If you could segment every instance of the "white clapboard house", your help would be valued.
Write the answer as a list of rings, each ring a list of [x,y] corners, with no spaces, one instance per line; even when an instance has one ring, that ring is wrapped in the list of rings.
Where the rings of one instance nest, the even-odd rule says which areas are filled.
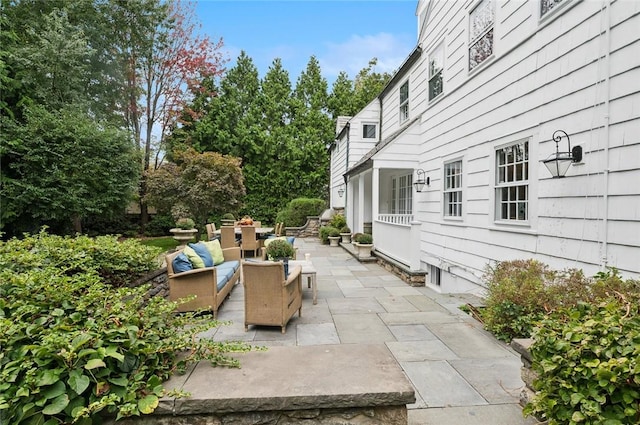
[[[498,0],[438,1],[420,0],[417,4],[418,38],[416,46],[377,98],[353,117],[341,117],[331,152],[331,206],[343,209],[353,232],[372,231],[376,253],[414,271],[427,271],[426,284],[442,292],[482,292],[482,276],[487,265],[500,260],[535,258],[556,269],[581,268],[589,275],[614,266],[626,277],[640,278],[640,0]]]

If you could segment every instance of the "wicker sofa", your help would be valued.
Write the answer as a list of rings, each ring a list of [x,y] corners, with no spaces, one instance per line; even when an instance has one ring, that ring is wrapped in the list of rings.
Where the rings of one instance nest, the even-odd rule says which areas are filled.
[[[167,255],[166,260],[170,293],[169,298],[173,301],[193,295],[197,295],[195,299],[178,306],[178,311],[194,311],[200,309],[208,309],[212,311],[215,320],[219,307],[229,294],[236,283],[240,282],[241,270],[241,253],[239,247],[223,249],[224,263],[211,267],[199,268],[178,273],[173,272],[173,260],[183,251],[181,250]]]

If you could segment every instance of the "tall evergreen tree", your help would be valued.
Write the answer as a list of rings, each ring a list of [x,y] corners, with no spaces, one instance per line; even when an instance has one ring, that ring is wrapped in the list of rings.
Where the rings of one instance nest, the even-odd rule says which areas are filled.
[[[348,74],[342,70],[338,75],[332,86],[332,90],[328,100],[328,108],[332,118],[336,120],[338,116],[352,116],[357,112],[353,106],[353,100],[354,92],[353,81],[349,79]]]

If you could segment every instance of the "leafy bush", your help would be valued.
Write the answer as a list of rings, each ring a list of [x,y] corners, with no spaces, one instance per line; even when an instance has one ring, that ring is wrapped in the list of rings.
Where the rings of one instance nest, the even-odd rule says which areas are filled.
[[[326,207],[326,203],[323,199],[311,198],[297,198],[290,201],[286,208],[278,212],[276,219],[276,222],[283,222],[286,227],[299,227],[305,224],[308,216],[319,216]]]
[[[149,222],[145,228],[145,236],[165,236],[170,234],[170,229],[174,227],[175,222],[170,214],[157,214],[152,216]]]
[[[157,257],[160,252],[157,248],[144,246],[134,239],[119,241],[117,236],[100,236],[92,238],[86,236],[68,237],[49,235],[43,230],[37,235],[25,235],[24,239],[13,238],[0,245],[0,268],[6,268],[18,273],[41,267],[52,267],[61,270],[68,275],[80,272],[96,271],[99,276],[108,284],[119,287],[136,280],[159,266]]]
[[[193,219],[189,218],[179,218],[176,222],[176,228],[184,230],[188,230],[196,228],[195,227],[195,223]]]
[[[346,219],[344,215],[342,214],[335,214],[331,219],[329,223],[329,225],[338,229],[340,229],[345,226],[346,226]]]
[[[363,244],[372,244],[373,242],[373,238],[371,234],[365,233],[359,233],[355,235],[354,240],[356,243]]]
[[[532,368],[539,376],[534,380],[535,396],[525,408],[524,413],[549,420],[549,424],[611,424],[628,425],[640,423],[640,324],[639,281],[628,285],[635,288],[635,292],[627,296],[620,292],[609,292],[607,299],[597,304],[579,303],[573,308],[559,310],[542,321],[533,336],[535,342],[531,347],[533,362]]]
[[[346,225],[341,228],[340,229],[340,233],[343,233],[347,234],[345,233],[351,234],[351,229],[347,226]]]
[[[90,264],[100,261],[84,259],[96,254],[90,252],[86,238],[78,238],[78,242],[42,234],[0,244],[0,372],[0,416],[2,423],[15,425],[72,423],[87,425],[100,422],[98,415],[107,413],[122,417],[151,413],[157,407],[159,398],[168,393],[161,385],[172,373],[182,371],[190,362],[206,359],[217,365],[238,366],[237,362],[226,353],[244,351],[251,348],[244,344],[214,342],[208,339],[198,339],[197,335],[218,324],[208,316],[191,313],[175,315],[176,304],[159,297],[144,299],[148,288],[117,288],[105,281]],[[127,252],[134,255],[133,246],[128,246]],[[144,254],[149,249],[138,246]]]
[[[334,227],[330,226],[321,226],[319,229],[319,237],[324,245],[329,243],[328,239],[330,235],[332,237],[339,236],[339,230]]]
[[[266,249],[266,253],[267,257],[271,260],[283,258],[295,258],[295,249],[288,241],[284,240],[276,239],[269,243]]]

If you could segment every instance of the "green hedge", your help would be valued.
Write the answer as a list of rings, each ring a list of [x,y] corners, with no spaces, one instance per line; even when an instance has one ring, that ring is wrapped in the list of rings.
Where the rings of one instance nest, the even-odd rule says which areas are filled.
[[[305,224],[308,216],[319,216],[327,206],[326,201],[322,199],[312,198],[298,198],[290,201],[286,208],[278,212],[276,220],[278,222],[283,222],[286,227],[299,227]]]
[[[208,339],[198,339],[197,335],[218,325],[210,316],[195,313],[175,314],[177,304],[156,296],[146,301],[147,286],[128,288],[120,286],[142,272],[135,264],[142,264],[142,269],[147,269],[151,250],[132,241],[122,243],[102,238],[62,238],[41,233],[21,240],[14,239],[0,243],[0,385],[0,423],[12,425],[73,423],[83,425],[100,423],[100,415],[109,414],[119,417],[151,413],[158,405],[159,398],[168,394],[162,384],[171,374],[185,369],[188,363],[206,359],[217,365],[239,366],[227,353],[247,350],[251,348],[242,343],[215,342]],[[133,271],[129,279],[123,279],[123,270]],[[120,281],[116,286],[107,280],[115,276]]]

